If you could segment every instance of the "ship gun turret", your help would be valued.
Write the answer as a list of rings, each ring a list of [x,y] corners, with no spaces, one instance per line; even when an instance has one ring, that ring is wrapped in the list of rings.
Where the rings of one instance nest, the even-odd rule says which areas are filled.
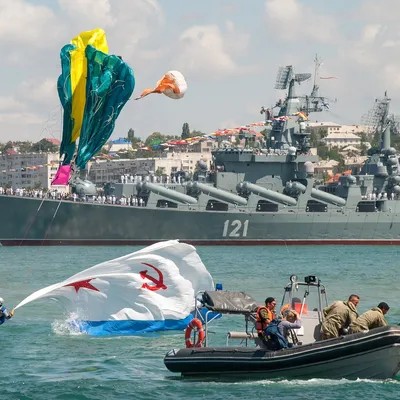
[[[167,188],[161,185],[157,185],[149,182],[139,182],[136,186],[138,192],[146,192],[150,191],[154,193],[175,201],[185,204],[197,204],[197,199],[193,197],[187,195]]]
[[[237,190],[240,192],[250,192],[272,201],[278,203],[286,205],[295,206],[297,203],[296,199],[278,192],[268,189],[262,187],[258,185],[247,182],[244,182],[237,185]]]
[[[197,182],[191,182],[186,186],[193,192],[201,192],[214,198],[220,200],[225,201],[232,204],[243,205],[247,205],[247,200],[244,198],[235,194],[216,188],[213,186],[208,185]]]
[[[400,175],[393,175],[388,178],[386,189],[388,192],[389,193],[394,193],[398,195],[400,194]]]
[[[72,190],[72,192],[77,194],[80,196],[95,196],[97,195],[97,191],[95,185],[90,181],[86,179],[81,179],[80,177],[76,176],[71,179],[70,183]]]

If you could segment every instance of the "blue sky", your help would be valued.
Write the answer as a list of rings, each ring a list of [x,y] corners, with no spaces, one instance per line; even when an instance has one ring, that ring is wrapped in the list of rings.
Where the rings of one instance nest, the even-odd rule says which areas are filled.
[[[332,121],[347,124],[359,124],[361,117],[386,90],[393,100],[392,112],[400,115],[400,37],[397,26],[400,9],[400,1],[392,0],[234,0],[0,0],[0,49],[2,56],[0,67],[1,92],[0,99],[0,141],[29,139],[35,141],[45,137],[61,138],[61,110],[56,89],[56,81],[60,71],[59,51],[61,47],[82,31],[100,27],[106,31],[110,53],[121,55],[134,70],[136,80],[135,97],[146,87],[152,87],[167,70],[179,70],[187,78],[188,90],[183,100],[173,100],[161,95],[151,95],[140,101],[130,100],[117,121],[113,138],[125,136],[129,128],[133,128],[138,136],[145,137],[155,131],[180,135],[183,122],[188,122],[191,128],[208,133],[215,130],[260,121],[260,106],[270,106],[285,93],[273,90],[278,66],[292,64],[297,72],[312,72],[315,53],[323,59],[320,75],[337,75],[337,80],[321,80],[321,94],[337,101],[328,112],[310,115],[311,120]],[[309,92],[311,82],[306,82],[296,89],[298,93]]]

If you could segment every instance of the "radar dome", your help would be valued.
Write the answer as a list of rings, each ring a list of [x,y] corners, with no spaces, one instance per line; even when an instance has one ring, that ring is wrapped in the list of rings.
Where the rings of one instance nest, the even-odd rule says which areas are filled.
[[[293,156],[296,155],[297,151],[297,149],[295,147],[291,146],[291,148],[290,146],[288,150],[289,154],[289,155]]]
[[[97,195],[97,191],[95,185],[91,182],[87,180],[83,180],[77,177],[74,181],[73,183],[74,191],[79,195],[93,196]]]
[[[207,165],[206,161],[202,160],[200,160],[199,159],[198,164],[199,169],[203,170],[207,170]]]
[[[312,162],[310,161],[306,161],[304,164],[304,168],[306,173],[309,174],[313,174],[314,172],[314,166]]]
[[[348,175],[347,178],[348,183],[351,184],[355,184],[356,182],[356,177],[351,175]]]

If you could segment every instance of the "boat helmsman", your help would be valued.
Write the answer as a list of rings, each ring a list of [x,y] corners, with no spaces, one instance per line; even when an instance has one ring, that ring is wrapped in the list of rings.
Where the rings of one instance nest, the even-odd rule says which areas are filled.
[[[356,307],[359,302],[359,296],[354,294],[349,297],[348,301],[336,301],[322,311],[324,316],[321,328],[321,337],[323,340],[326,339],[336,338],[343,334],[348,327],[357,319],[358,315]]]
[[[276,300],[272,297],[268,297],[265,301],[265,305],[258,308],[256,312],[256,318],[255,327],[258,334],[259,339],[265,341],[265,332],[264,334],[265,329],[268,325],[276,316],[275,310],[276,304]]]

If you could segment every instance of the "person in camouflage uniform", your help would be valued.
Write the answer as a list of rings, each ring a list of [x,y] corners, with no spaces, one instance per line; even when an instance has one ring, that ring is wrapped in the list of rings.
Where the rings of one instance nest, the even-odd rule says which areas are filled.
[[[356,320],[358,316],[358,313],[356,307],[359,302],[359,295],[351,295],[347,301],[336,301],[332,304],[323,310],[323,320],[321,328],[321,337],[323,340],[327,339],[336,338],[345,333],[350,324]]]
[[[384,316],[386,315],[390,308],[387,303],[381,302],[378,306],[373,308],[359,316],[355,321],[351,323],[349,329],[350,333],[356,333],[388,325],[387,321],[386,321]]]

